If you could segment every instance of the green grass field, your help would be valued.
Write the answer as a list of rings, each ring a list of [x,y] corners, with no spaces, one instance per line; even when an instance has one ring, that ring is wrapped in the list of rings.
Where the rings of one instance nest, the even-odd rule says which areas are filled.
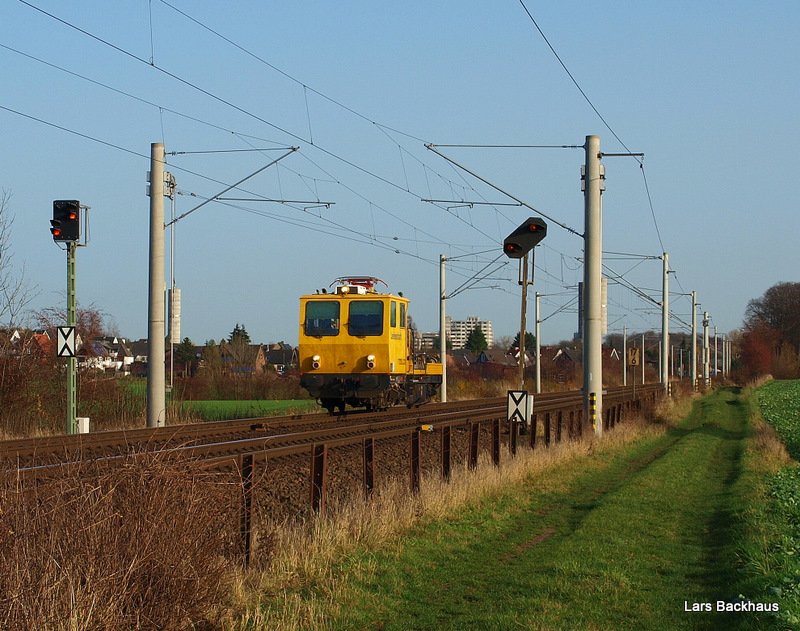
[[[751,616],[685,612],[686,604],[736,600],[738,596],[735,543],[731,537],[731,516],[742,508],[742,499],[732,490],[741,471],[742,442],[747,428],[747,411],[732,392],[724,392],[700,403],[686,423],[656,440],[650,440],[607,459],[596,459],[577,472],[568,466],[553,474],[563,480],[564,488],[538,492],[536,481],[499,501],[490,502],[447,523],[439,523],[420,530],[399,549],[377,554],[370,565],[376,571],[358,578],[343,618],[332,628],[437,629],[649,629],[743,628],[764,623]]]
[[[263,400],[194,400],[181,402],[179,415],[210,421],[220,421],[224,420],[282,415],[313,412],[321,410],[315,400],[309,399],[275,400],[265,399]],[[125,386],[136,396],[146,399],[146,379],[128,379]],[[171,394],[167,392],[167,400],[171,400]]]
[[[270,416],[312,412],[321,409],[315,400],[228,400],[186,401],[181,404],[182,412],[210,421]]]
[[[800,556],[800,544],[785,507],[793,506],[794,524],[800,524],[800,502],[792,505],[800,475],[777,474],[766,465],[769,449],[757,441],[749,400],[737,389],[724,389],[697,400],[689,417],[659,436],[642,439],[632,445],[567,462],[541,476],[461,510],[448,519],[417,526],[402,539],[375,549],[359,549],[335,566],[337,593],[327,594],[308,584],[295,597],[331,602],[322,616],[325,629],[473,629],[478,630],[535,629],[648,629],[670,631],[684,629],[797,629],[795,594],[800,573],[783,558]],[[746,602],[781,608],[779,614],[732,610]]]

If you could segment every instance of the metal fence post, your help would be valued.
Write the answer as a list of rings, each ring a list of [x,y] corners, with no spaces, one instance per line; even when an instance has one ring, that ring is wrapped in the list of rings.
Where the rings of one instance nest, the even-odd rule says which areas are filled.
[[[451,477],[451,430],[450,426],[442,426],[441,443],[441,475],[442,479],[449,482]]]
[[[420,490],[420,431],[418,427],[412,431],[411,438],[411,490],[413,494],[418,494]]]
[[[240,524],[240,532],[243,550],[243,562],[244,570],[248,568],[250,563],[252,546],[252,506],[254,463],[253,454],[248,454],[240,456],[240,470],[242,489],[242,508]]]
[[[327,462],[327,446],[325,443],[314,445],[312,454],[311,477],[311,504],[312,510],[316,513],[324,514],[326,506],[326,484]]]

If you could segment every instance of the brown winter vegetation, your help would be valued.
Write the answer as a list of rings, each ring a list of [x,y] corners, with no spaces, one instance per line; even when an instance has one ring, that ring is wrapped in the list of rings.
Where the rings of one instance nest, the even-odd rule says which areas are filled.
[[[765,375],[770,374],[779,379],[795,378],[800,377],[800,300],[800,283],[781,282],[768,289],[761,298],[750,301],[747,308],[744,325],[739,345],[741,356],[740,369],[743,382]]]
[[[332,570],[336,562],[358,547],[380,546],[416,524],[442,518],[486,494],[493,494],[560,464],[665,430],[663,426],[630,420],[621,424],[601,441],[567,442],[533,452],[522,449],[514,459],[504,458],[499,469],[491,465],[486,457],[475,472],[457,466],[448,485],[435,472],[424,478],[420,495],[410,498],[406,473],[397,478],[383,477],[370,502],[346,493],[332,495],[324,517],[300,511],[287,520],[264,510],[257,511],[255,546],[250,572],[242,572],[239,530],[241,487],[237,475],[209,474],[197,463],[162,453],[133,455],[110,466],[84,465],[77,469],[65,469],[37,486],[26,486],[14,477],[4,479],[0,496],[0,628],[72,630],[257,628],[262,629],[314,628],[341,588]],[[327,600],[318,603],[299,596],[299,590],[312,585]],[[266,598],[286,601],[279,611],[261,605]],[[266,477],[259,486],[267,494],[273,485]]]
[[[231,502],[237,498],[238,485],[231,485],[226,478],[204,472],[197,464],[161,454],[142,454],[111,466],[86,465],[77,470],[64,470],[46,481],[29,487],[7,476],[0,487],[0,627],[9,631],[39,629],[80,631],[146,629],[216,628],[230,598],[238,542],[235,521],[231,519]]]

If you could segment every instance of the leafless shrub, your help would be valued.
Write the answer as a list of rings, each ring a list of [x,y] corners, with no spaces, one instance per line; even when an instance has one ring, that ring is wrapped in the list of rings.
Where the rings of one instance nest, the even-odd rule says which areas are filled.
[[[84,630],[213,628],[223,613],[222,606],[229,597],[237,549],[235,504],[238,486],[225,484],[217,475],[205,473],[193,462],[157,454],[128,457],[118,466],[87,465],[27,489],[7,479],[0,490],[0,628],[11,630],[23,629]]]

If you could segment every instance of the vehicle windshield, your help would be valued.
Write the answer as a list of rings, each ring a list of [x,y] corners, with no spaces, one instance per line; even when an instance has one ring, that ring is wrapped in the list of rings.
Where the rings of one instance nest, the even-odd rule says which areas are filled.
[[[333,336],[338,335],[339,331],[340,305],[339,301],[308,301],[306,305],[304,328],[305,335],[310,336]]]
[[[348,329],[349,335],[361,337],[364,336],[377,336],[382,334],[383,330],[383,302],[370,300],[355,300],[350,302],[349,310]]]

